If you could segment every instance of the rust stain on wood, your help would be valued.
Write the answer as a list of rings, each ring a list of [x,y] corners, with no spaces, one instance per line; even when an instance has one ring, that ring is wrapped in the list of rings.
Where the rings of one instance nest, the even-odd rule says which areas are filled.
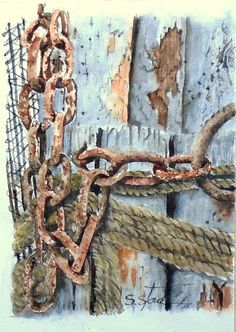
[[[213,281],[213,283],[211,284],[203,284],[203,288],[201,294],[200,292],[200,296],[199,307],[200,307],[207,310],[218,310],[220,311],[225,310],[230,308],[232,304],[232,289],[224,283],[220,285]]]
[[[215,201],[214,203],[217,208],[217,217],[219,222],[222,221],[226,221],[230,220],[230,219],[234,213],[234,206],[231,202],[221,201]]]
[[[118,256],[120,269],[121,281],[124,283],[130,281],[133,287],[135,287],[136,283],[137,275],[137,252],[123,247],[118,247]]]
[[[129,84],[129,80],[131,64],[132,48],[133,47],[132,42],[133,30],[134,25],[133,24],[129,31],[127,45],[125,54],[123,54],[119,64],[117,72],[111,80],[111,85],[110,92],[106,104],[107,107],[110,111],[110,116],[114,117],[124,123],[128,123],[128,106]],[[115,47],[115,39],[110,38],[108,45],[108,49],[110,53],[112,52]]]
[[[181,44],[181,35],[182,31],[178,29],[175,24],[174,28],[169,28],[165,36],[161,39],[160,46],[151,49],[151,56],[157,63],[154,69],[155,70],[156,78],[159,88],[156,90],[149,93],[148,96],[153,110],[158,110],[158,123],[166,128],[168,116],[168,107],[169,101],[167,93],[171,91],[174,97],[178,91],[177,76],[178,69],[180,68],[181,62],[180,48]]]
[[[131,272],[131,276],[132,286],[135,287],[136,286],[137,274],[137,268],[136,267],[132,267]]]
[[[112,34],[109,38],[108,42],[107,51],[108,54],[113,53],[115,52],[116,40],[116,38],[114,34]]]

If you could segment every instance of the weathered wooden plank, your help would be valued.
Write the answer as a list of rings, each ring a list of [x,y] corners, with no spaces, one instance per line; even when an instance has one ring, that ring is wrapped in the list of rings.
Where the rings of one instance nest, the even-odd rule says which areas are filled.
[[[219,108],[233,101],[234,95],[232,84],[232,78],[234,65],[232,60],[233,55],[232,26],[230,20],[226,19],[217,20],[209,26],[191,19],[187,19],[186,30],[186,56],[185,79],[183,114],[183,130],[184,134],[174,136],[173,143],[173,148],[174,154],[187,154],[191,153],[191,148],[195,138],[201,127]],[[192,191],[179,193],[174,196],[175,205],[173,214],[176,219],[185,220],[200,226],[208,228],[219,229],[224,231],[233,232],[233,222],[235,218],[234,208],[231,203],[217,201],[209,196],[200,189],[197,191]],[[203,284],[212,285],[212,278],[188,272],[176,271],[170,275],[171,289],[171,309],[196,308],[203,288]],[[234,147],[235,141],[234,122],[232,119],[222,127],[214,137],[207,151],[207,156],[213,165],[228,164],[234,163]]]
[[[212,114],[225,105],[234,101],[235,95],[233,88],[233,81],[235,66],[234,60],[235,52],[233,24],[229,16],[221,19],[216,20],[210,24],[205,24],[192,18],[187,20],[186,53],[185,81],[184,98],[184,112],[183,116],[184,132],[198,132],[201,126]],[[225,126],[233,128],[232,123]]]
[[[127,251],[119,251],[121,261],[122,301],[125,308],[139,311],[142,309],[164,309],[163,303],[157,303],[153,302],[143,306],[144,302],[139,300],[140,296],[147,299],[153,285],[155,287],[152,291],[157,298],[163,298],[165,295],[166,282],[165,265],[158,260],[144,253],[129,250]],[[113,130],[108,135],[109,139],[107,145],[108,147],[113,148],[119,151],[129,151],[129,150],[154,152],[165,156],[167,152],[167,136],[157,129],[153,129],[149,128],[132,126],[128,127],[123,126],[120,131],[122,140],[119,134]],[[166,213],[166,203],[165,196],[153,197],[145,197],[139,198],[117,195],[112,195],[113,197],[126,203],[145,207],[164,214]],[[129,169],[151,170],[150,165],[144,163],[140,164],[134,163],[130,165]],[[124,275],[123,270],[128,271]],[[131,297],[135,302],[131,301]]]
[[[138,19],[131,77],[130,104],[130,113],[129,115],[130,123],[143,126],[156,127],[158,124],[165,128],[172,130],[176,132],[180,132],[182,127],[182,94],[184,82],[185,70],[185,19],[172,17],[164,18],[145,16]]]
[[[220,287],[223,283],[223,281],[217,278],[208,277],[202,274],[187,272],[175,271],[174,275],[173,273],[172,283],[174,286],[171,292],[171,306],[172,310],[180,311],[188,309],[198,309],[201,307],[200,302],[201,294],[203,290],[204,285],[206,285],[207,291],[206,293],[208,304],[210,300],[213,302],[213,295],[211,289],[213,280]],[[211,304],[213,309],[213,303]]]
[[[128,120],[128,106],[129,80],[131,56],[131,49],[133,29],[133,18],[127,19],[120,17],[116,18],[102,17],[93,17],[91,18],[84,18],[77,22],[74,31],[73,45],[75,54],[75,63],[73,76],[78,87],[78,102],[77,119],[76,124],[95,124],[104,125],[124,123]]]
[[[192,191],[175,194],[175,203],[174,218],[181,220],[186,220],[194,224],[206,228],[217,229],[233,233],[235,216],[234,207],[231,203],[217,201],[206,194],[200,189],[197,191]],[[202,290],[203,284],[212,284],[213,279],[219,284],[223,282],[216,279],[218,278],[212,278],[201,275],[197,275],[194,273],[179,271],[175,271],[171,277],[171,307],[173,310],[177,309],[196,308],[200,297],[200,293]],[[235,134],[233,131],[229,132],[225,132],[223,127],[214,138],[208,149],[207,157],[213,162],[213,165],[228,164],[233,163]],[[191,146],[194,139],[194,134],[176,135],[174,139],[175,153],[178,154],[186,154],[191,150]],[[225,142],[227,142],[227,150],[225,147]]]

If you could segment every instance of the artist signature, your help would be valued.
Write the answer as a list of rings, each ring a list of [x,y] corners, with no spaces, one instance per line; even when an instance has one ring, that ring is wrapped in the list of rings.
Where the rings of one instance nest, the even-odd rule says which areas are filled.
[[[129,294],[125,296],[125,301],[126,299],[125,305],[130,306],[140,306],[140,307],[141,312],[148,304],[158,304],[165,305],[166,301],[165,296],[161,297],[152,296],[155,289],[159,289],[164,287],[161,287],[155,286],[155,282],[152,286],[144,286],[144,288],[148,289],[148,294],[145,296],[139,296],[137,297],[133,294]]]
[[[152,286],[144,286],[148,291],[147,295],[141,296],[135,296],[135,295],[131,293],[125,296],[125,305],[128,306],[135,306],[139,307],[141,311],[148,305],[159,304],[165,306],[168,301],[165,295],[161,297],[160,297],[154,295],[154,291],[158,289],[165,288],[160,286],[155,286],[155,281]],[[171,302],[171,306],[173,304],[192,305],[192,304],[193,303],[182,301],[178,303]],[[185,283],[187,284],[182,284],[182,287],[192,285],[190,282],[189,284]]]

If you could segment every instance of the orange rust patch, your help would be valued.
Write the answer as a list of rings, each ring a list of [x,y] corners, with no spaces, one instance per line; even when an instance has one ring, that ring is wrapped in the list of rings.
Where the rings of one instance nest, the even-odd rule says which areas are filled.
[[[214,202],[217,207],[217,212],[218,218],[224,221],[225,221],[229,220],[232,216],[234,212],[234,205],[232,203],[223,201],[217,201],[215,202]]]
[[[131,277],[133,289],[136,285],[137,273],[137,268],[136,267],[132,267],[131,272]]]
[[[128,106],[129,84],[129,77],[130,73],[132,48],[133,47],[132,42],[133,31],[134,27],[134,22],[129,31],[127,45],[125,54],[123,54],[117,72],[114,76],[111,81],[111,86],[109,95],[106,104],[107,108],[111,111],[110,115],[124,123],[128,123]],[[115,47],[114,40],[110,39],[108,46],[110,51]]]
[[[127,108],[128,101],[128,97],[129,81],[128,83],[129,76],[130,64],[130,60],[126,54],[123,59],[121,64],[120,64],[118,73],[116,74],[114,79],[112,80],[111,87],[111,99],[113,104],[112,107],[112,113],[114,117],[119,119],[121,121],[126,123],[128,119]]]
[[[114,34],[112,34],[109,38],[107,49],[107,53],[110,54],[108,53],[113,53],[115,52],[116,38]]]
[[[230,287],[226,286],[223,291],[223,308],[227,309],[228,308],[231,306],[232,300],[232,295],[231,293],[232,291]]]
[[[127,123],[128,119],[128,114],[127,110],[128,102],[129,80],[130,62],[130,58],[128,54],[129,52],[125,55],[124,55],[121,63],[119,66],[118,72],[113,79],[111,83],[111,90],[108,101],[107,105],[108,107],[111,111],[111,115],[115,118],[119,119],[122,122]]]
[[[121,281],[124,283],[128,281],[129,277],[131,277],[132,286],[135,287],[136,283],[137,273],[137,269],[136,265],[137,261],[137,252],[134,251],[123,247],[118,247],[117,249],[118,253],[118,257],[120,269]]]
[[[231,307],[232,303],[232,291],[231,287],[223,285],[219,285],[215,284],[216,288],[209,284],[207,285],[203,285],[203,289],[200,295],[199,307],[209,310],[225,310]]]
[[[148,94],[151,105],[154,110],[158,110],[158,123],[166,128],[168,116],[168,106],[169,100],[167,94],[170,90],[174,96],[178,93],[177,77],[177,73],[181,63],[180,47],[181,41],[181,31],[176,26],[173,28],[169,28],[168,31],[162,39],[160,43],[160,47],[151,49],[151,55],[153,60],[157,61],[158,65],[154,69],[155,71],[157,82],[159,85],[158,89]]]

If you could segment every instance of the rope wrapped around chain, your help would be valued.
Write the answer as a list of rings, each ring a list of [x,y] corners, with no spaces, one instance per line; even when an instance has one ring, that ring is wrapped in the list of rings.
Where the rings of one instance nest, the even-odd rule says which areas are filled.
[[[35,239],[36,250],[27,259],[24,268],[23,294],[26,303],[32,311],[39,312],[47,311],[53,303],[55,295],[56,283],[56,269],[58,268],[73,282],[77,284],[88,284],[90,280],[90,268],[88,258],[88,252],[94,235],[106,216],[109,204],[110,186],[119,183],[132,186],[153,186],[175,180],[183,181],[196,179],[206,192],[211,193],[204,185],[205,178],[211,171],[211,164],[205,157],[206,150],[200,148],[201,153],[196,152],[202,144],[208,144],[211,139],[198,140],[191,156],[173,156],[168,158],[145,152],[130,152],[122,153],[100,148],[89,149],[85,146],[73,155],[72,161],[77,167],[78,173],[82,176],[77,199],[75,225],[73,240],[65,230],[65,213],[63,203],[70,193],[71,187],[71,160],[63,153],[64,129],[74,118],[76,110],[76,85],[72,78],[73,64],[73,48],[68,36],[68,17],[65,12],[57,10],[52,14],[44,13],[43,5],[39,5],[38,14],[38,19],[31,23],[27,29],[22,41],[27,50],[28,57],[27,64],[28,81],[23,87],[19,96],[19,115],[24,126],[28,132],[29,160],[29,167],[23,175],[23,187],[24,207],[30,215],[32,220],[36,220]],[[50,293],[44,303],[35,303],[33,296],[33,279],[34,269],[48,264],[49,271],[46,276]],[[44,119],[40,123],[33,121],[30,112],[30,95],[32,91],[42,93],[44,98]],[[153,165],[151,174],[141,177],[133,175],[128,172],[127,165],[134,162],[147,162]],[[97,213],[89,211],[89,196],[94,185],[99,186],[101,191],[101,199]],[[54,109],[55,90],[64,88],[65,94],[66,110],[61,112]],[[56,228],[51,231],[46,222],[47,210],[51,208],[56,209]],[[45,155],[47,145],[46,134],[49,127],[53,127],[53,143],[50,156]],[[106,169],[99,168],[89,169],[87,164],[102,158],[107,166]],[[231,104],[224,113],[226,121],[235,114],[235,105]],[[190,169],[180,170],[173,168],[178,164],[192,164]],[[62,172],[59,185],[55,182],[56,175],[55,170],[58,166]],[[55,52],[64,53],[64,61],[59,58],[53,58]],[[31,184],[35,177],[37,179],[36,196]],[[69,252],[70,260],[61,253],[65,249]],[[220,119],[218,127],[223,123]]]

